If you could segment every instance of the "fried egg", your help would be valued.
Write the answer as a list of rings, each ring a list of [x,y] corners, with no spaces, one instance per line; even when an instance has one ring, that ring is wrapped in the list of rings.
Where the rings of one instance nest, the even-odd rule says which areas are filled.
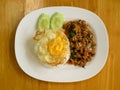
[[[62,30],[44,30],[41,32],[37,32],[34,40],[36,41],[35,44],[35,51],[40,61],[51,66],[55,66],[66,63],[70,57],[70,50],[69,41],[67,37]]]

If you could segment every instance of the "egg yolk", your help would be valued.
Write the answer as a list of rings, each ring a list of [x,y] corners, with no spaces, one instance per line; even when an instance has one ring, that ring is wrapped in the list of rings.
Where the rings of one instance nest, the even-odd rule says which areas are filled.
[[[62,53],[64,46],[63,48],[64,43],[64,39],[63,41],[62,38],[58,36],[57,37],[51,40],[48,44],[48,48],[50,55],[55,56],[57,56],[61,54]]]

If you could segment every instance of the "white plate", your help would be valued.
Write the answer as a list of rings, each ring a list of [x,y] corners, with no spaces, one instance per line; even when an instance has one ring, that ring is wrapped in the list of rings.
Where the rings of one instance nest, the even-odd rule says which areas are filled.
[[[53,82],[73,82],[85,80],[90,78],[96,75],[103,67],[105,65],[108,53],[108,47],[109,49],[108,41],[108,37],[106,29],[104,24],[100,18],[98,16],[91,12],[87,10],[79,8],[73,7],[65,7],[61,6],[63,7],[50,7],[44,8],[37,10],[33,11],[27,15],[23,18],[18,26],[16,33],[15,42],[15,52],[17,60],[17,61],[19,65],[25,73],[34,78],[41,80]],[[94,34],[95,32],[97,44],[96,54],[93,60],[86,65],[85,68],[77,67],[78,66],[67,65],[67,64],[62,67],[50,68],[45,67],[39,62],[37,57],[34,52],[33,47],[33,41],[32,37],[34,36],[36,29],[36,25],[38,18],[41,13],[46,13],[50,15],[51,15],[56,12],[61,12],[66,20],[73,19],[81,19],[85,20],[90,24],[93,29]]]

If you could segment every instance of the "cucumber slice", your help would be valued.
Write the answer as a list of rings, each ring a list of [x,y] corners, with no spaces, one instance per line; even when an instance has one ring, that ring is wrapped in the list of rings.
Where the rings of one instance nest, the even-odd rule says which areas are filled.
[[[49,29],[50,25],[50,19],[49,15],[48,15],[44,13],[42,13],[39,17],[37,25],[37,28],[38,30],[43,29]]]
[[[58,12],[57,12],[51,16],[50,23],[50,28],[53,29],[57,30],[58,29],[62,28],[63,22],[64,22],[64,18],[62,14]]]

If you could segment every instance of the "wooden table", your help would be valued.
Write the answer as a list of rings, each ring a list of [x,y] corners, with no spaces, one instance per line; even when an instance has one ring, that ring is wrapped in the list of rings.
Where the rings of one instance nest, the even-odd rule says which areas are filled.
[[[120,66],[119,62],[120,58],[120,0],[0,0],[0,90],[119,90],[120,88]],[[30,77],[23,72],[18,65],[15,57],[14,46],[14,41],[16,29],[18,24],[23,17],[28,13],[36,9],[38,9],[43,7],[47,7],[49,6],[74,6],[84,8],[92,11],[98,15],[104,22],[107,28],[107,29],[109,36],[109,43],[110,47],[109,50],[109,54],[106,65],[105,66],[99,74],[92,78],[84,81],[72,83],[54,83],[46,82],[34,79]]]

